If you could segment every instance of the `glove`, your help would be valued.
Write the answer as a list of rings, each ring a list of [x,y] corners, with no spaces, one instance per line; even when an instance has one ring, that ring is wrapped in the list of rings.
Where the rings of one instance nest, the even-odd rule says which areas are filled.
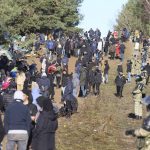
[[[127,130],[126,132],[125,130],[125,135],[130,136],[128,135],[133,135],[134,137],[134,130]]]

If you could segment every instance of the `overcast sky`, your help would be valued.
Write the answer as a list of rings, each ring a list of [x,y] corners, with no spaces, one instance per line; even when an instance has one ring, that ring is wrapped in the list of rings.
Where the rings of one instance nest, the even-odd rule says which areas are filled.
[[[84,0],[83,4],[82,2],[82,8],[81,6],[80,10],[84,17],[83,21],[80,23],[79,27],[81,27],[85,29],[85,30],[89,30],[91,28],[95,29],[98,28],[101,30],[103,36],[105,36],[110,28],[110,30],[112,30],[119,12],[121,11],[122,5],[126,3],[129,0]]]

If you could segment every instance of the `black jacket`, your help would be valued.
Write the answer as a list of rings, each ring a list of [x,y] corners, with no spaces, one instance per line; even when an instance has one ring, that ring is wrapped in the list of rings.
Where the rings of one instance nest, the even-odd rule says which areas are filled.
[[[8,106],[5,113],[4,120],[4,127],[7,134],[9,130],[24,130],[28,131],[28,133],[30,132],[30,128],[31,122],[30,114],[27,106],[26,106],[21,102],[19,102],[15,101],[15,102]]]
[[[118,75],[115,80],[116,86],[118,86],[123,87],[126,82],[126,78],[123,76]]]
[[[44,112],[41,112],[37,121],[35,130],[33,132],[33,140],[32,147],[33,145],[33,150],[55,150],[55,131],[57,130],[58,126],[57,115],[53,112],[55,111],[48,112],[42,111]]]

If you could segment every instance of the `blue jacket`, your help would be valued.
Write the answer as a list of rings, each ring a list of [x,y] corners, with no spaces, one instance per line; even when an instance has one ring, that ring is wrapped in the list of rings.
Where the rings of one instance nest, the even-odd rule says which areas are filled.
[[[7,134],[9,130],[24,130],[28,131],[29,134],[30,130],[31,120],[29,110],[27,106],[26,106],[21,102],[19,102],[15,101],[15,102],[8,106],[5,113],[4,118],[4,125],[5,131]]]

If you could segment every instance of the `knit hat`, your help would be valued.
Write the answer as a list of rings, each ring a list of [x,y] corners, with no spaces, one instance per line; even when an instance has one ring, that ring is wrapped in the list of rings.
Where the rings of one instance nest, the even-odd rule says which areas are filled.
[[[22,91],[16,91],[14,94],[14,99],[17,100],[18,99],[19,100],[23,100],[24,99],[24,95]]]

